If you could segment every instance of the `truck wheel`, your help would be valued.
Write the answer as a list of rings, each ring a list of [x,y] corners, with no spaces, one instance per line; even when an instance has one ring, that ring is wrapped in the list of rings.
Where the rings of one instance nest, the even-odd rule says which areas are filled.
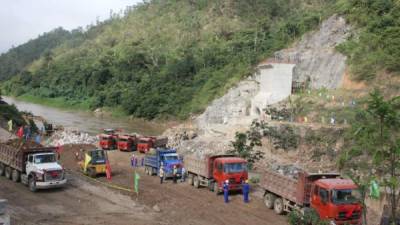
[[[36,192],[37,188],[36,187],[36,182],[34,178],[32,177],[27,178],[29,179],[28,182],[29,188],[31,192]]]
[[[276,198],[274,202],[274,210],[276,214],[280,215],[284,213],[284,207],[282,198]]]
[[[193,176],[194,175],[190,174],[189,173],[187,181],[189,185],[193,185]]]
[[[195,175],[194,179],[193,183],[194,181],[194,186],[195,188],[199,188],[200,184],[199,178],[200,177],[196,176]]]
[[[267,193],[264,197],[264,203],[267,208],[272,209],[274,208],[274,203],[276,199],[276,196],[271,193]]]
[[[5,169],[5,177],[9,179],[11,179],[11,177],[12,169],[8,166],[6,166]]]
[[[3,176],[5,171],[5,165],[2,163],[0,163],[0,176]]]
[[[12,180],[15,182],[19,182],[20,180],[20,172],[14,169],[12,171]]]
[[[88,168],[87,171],[88,175],[93,178],[96,178],[96,172],[95,168]]]

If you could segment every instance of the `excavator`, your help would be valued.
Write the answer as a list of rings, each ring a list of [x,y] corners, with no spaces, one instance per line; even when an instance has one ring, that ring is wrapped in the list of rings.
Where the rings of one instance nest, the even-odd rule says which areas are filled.
[[[63,128],[63,127],[59,125],[54,127],[52,123],[48,123],[43,117],[39,116],[37,116],[29,114],[24,114],[23,117],[25,121],[29,124],[29,121],[38,121],[42,123],[43,125],[43,129],[44,135],[49,136],[51,136],[54,132],[58,130],[62,130]]]

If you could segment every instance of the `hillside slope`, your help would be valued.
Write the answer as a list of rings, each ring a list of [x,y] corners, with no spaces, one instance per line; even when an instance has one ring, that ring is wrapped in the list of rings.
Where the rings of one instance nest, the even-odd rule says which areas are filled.
[[[128,113],[138,117],[154,118],[165,115],[179,116],[185,118],[191,113],[201,112],[209,102],[217,96],[221,96],[225,91],[244,77],[251,74],[253,66],[277,50],[282,49],[305,32],[317,27],[334,1],[329,0],[285,1],[273,0],[239,1],[226,0],[216,1],[166,1],[155,0],[127,9],[123,16],[116,15],[88,31],[92,33],[80,43],[74,46],[64,44],[52,50],[49,58],[42,57],[25,68],[26,71],[6,82],[3,86],[8,95],[31,95],[43,98],[51,98],[83,105],[92,109],[105,106],[112,107],[120,107]]]

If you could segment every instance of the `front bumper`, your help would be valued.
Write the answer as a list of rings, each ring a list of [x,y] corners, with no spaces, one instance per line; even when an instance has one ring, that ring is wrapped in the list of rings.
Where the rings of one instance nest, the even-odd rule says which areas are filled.
[[[51,181],[43,182],[37,181],[36,184],[36,188],[39,189],[46,189],[57,188],[65,186],[67,182],[67,179],[62,179],[64,180],[55,181]]]

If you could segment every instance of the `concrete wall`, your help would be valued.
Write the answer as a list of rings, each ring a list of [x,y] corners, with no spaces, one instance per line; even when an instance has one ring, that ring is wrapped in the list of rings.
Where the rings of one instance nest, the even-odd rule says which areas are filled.
[[[293,75],[293,71],[296,64],[273,63],[262,65],[257,69],[259,69],[257,74],[256,79],[260,84],[259,93],[253,98],[252,103],[252,108],[251,113],[256,116],[261,115],[264,109],[269,105],[276,103],[285,99],[291,94]]]

